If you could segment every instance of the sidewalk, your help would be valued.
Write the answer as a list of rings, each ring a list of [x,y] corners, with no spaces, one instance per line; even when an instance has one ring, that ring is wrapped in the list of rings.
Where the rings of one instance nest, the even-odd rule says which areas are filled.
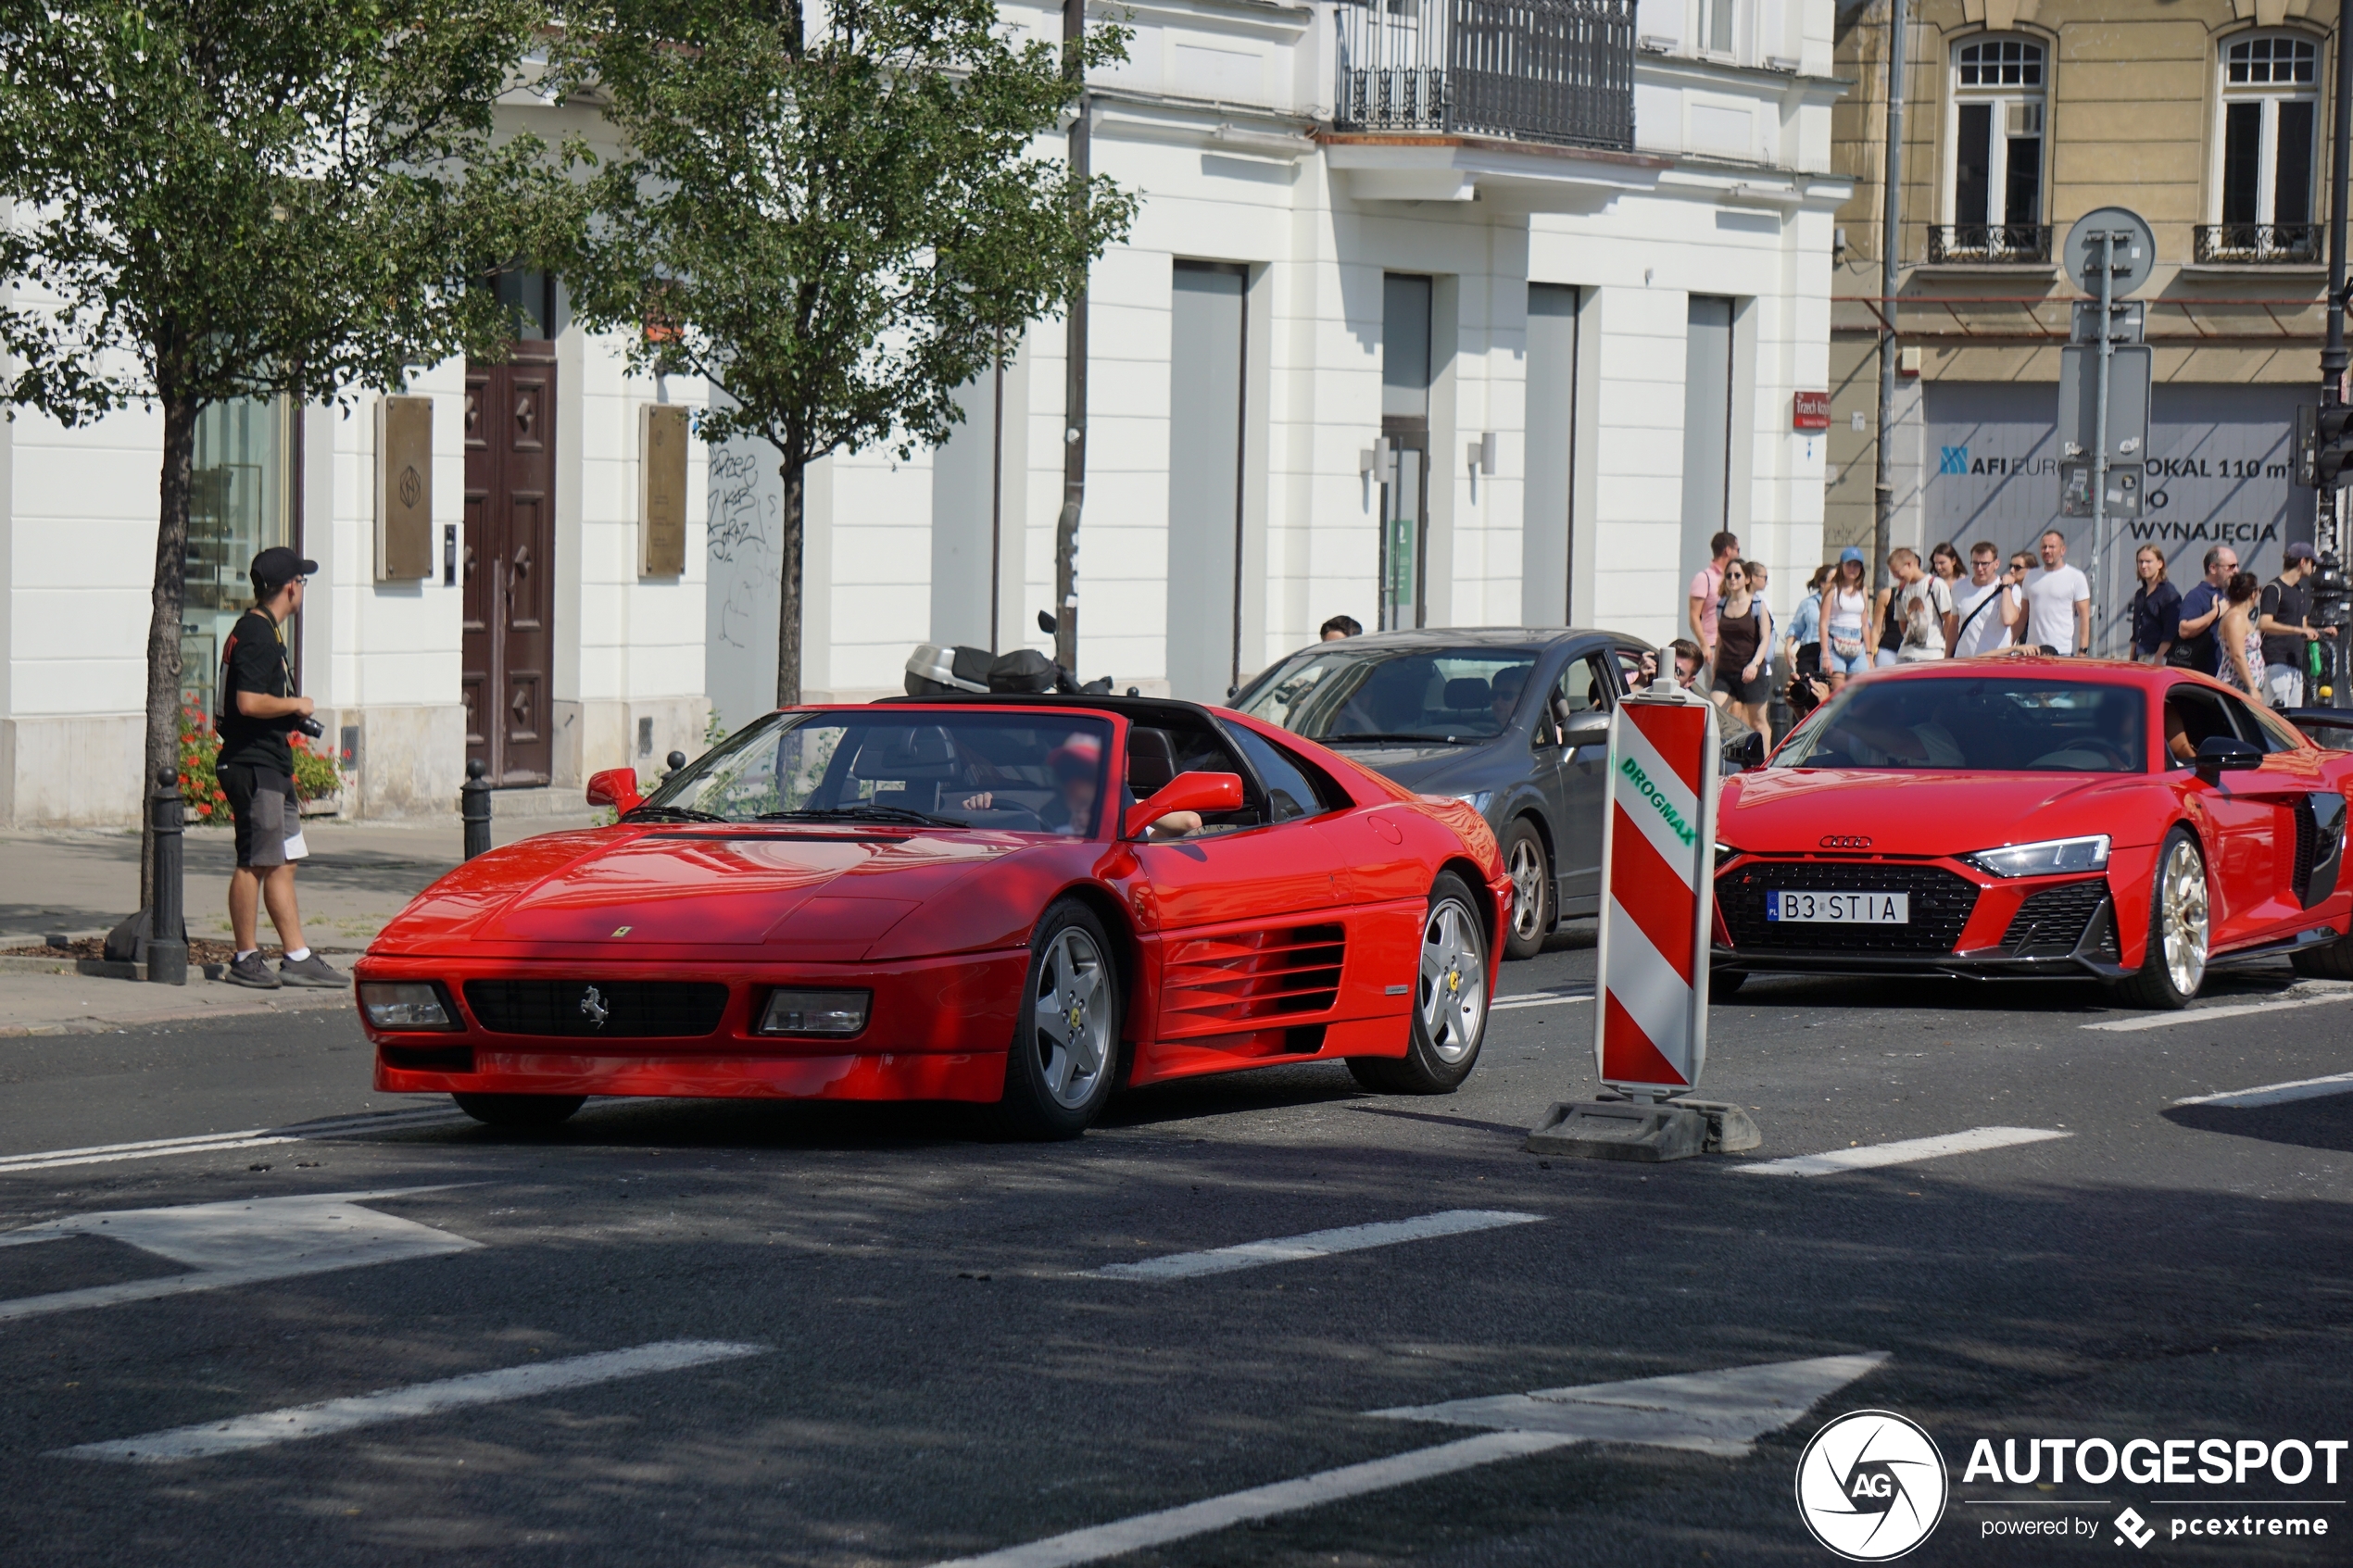
[[[304,827],[312,851],[297,874],[306,936],[343,969],[413,896],[462,859],[462,826],[453,813],[446,819],[351,823],[314,819]],[[139,839],[135,834],[74,830],[0,830],[0,948],[35,943],[52,935],[103,935],[137,904]],[[0,1036],[79,1032],[165,1021],[352,1006],[348,991],[252,991],[193,975],[185,987],[78,975],[68,962],[48,972],[32,961],[0,962]],[[186,833],[185,918],[191,937],[229,938],[225,893],[234,853],[228,828],[195,827]],[[596,814],[584,808],[578,814],[493,817],[495,844],[592,824]],[[275,946],[265,921],[264,943]]]

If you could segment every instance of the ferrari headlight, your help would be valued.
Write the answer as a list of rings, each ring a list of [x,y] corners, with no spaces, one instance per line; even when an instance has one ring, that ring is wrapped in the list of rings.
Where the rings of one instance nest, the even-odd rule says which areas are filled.
[[[2108,864],[2111,838],[2107,834],[2036,842],[1985,850],[1960,857],[1980,869],[2001,877],[2034,876],[2100,871]]]
[[[443,1000],[439,986],[430,982],[362,982],[357,986],[359,1001],[370,1023],[387,1032],[451,1032],[459,1027]]]
[[[1483,815],[1491,801],[1493,793],[1491,789],[1455,795],[1453,798],[1470,807]]]
[[[867,1021],[871,993],[864,991],[778,990],[771,992],[758,1031],[764,1035],[837,1037],[855,1035],[862,1030]]]

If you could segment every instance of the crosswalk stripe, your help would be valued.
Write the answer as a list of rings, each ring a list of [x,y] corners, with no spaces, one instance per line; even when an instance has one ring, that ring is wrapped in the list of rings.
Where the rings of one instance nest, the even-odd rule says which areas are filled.
[[[229,1151],[312,1139],[351,1136],[372,1132],[404,1130],[468,1123],[471,1119],[450,1108],[436,1105],[412,1110],[336,1118],[277,1128],[247,1129],[217,1134],[32,1152],[0,1158],[0,1174],[182,1155]]]
[[[1540,1221],[1543,1216],[1521,1212],[1465,1210],[1438,1212],[1403,1221],[1369,1223],[1244,1244],[1205,1251],[1170,1255],[1132,1263],[1118,1263],[1086,1272],[1086,1277],[1151,1281],[1195,1277],[1270,1264]]]
[[[2244,1090],[2221,1092],[2175,1099],[2175,1106],[2211,1105],[2227,1108],[2246,1109],[2307,1098],[2353,1093],[2353,1072],[2320,1077],[2272,1084]]]
[[[1811,1155],[1730,1166],[1738,1173],[1808,1177],[1918,1161],[2073,1136],[2066,1130],[1994,1126],[1978,1128],[1961,1133],[1839,1149]]]
[[[53,1451],[53,1457],[139,1463],[172,1462],[230,1453],[468,1407],[533,1397],[651,1373],[673,1371],[762,1353],[768,1347],[736,1342],[681,1340],[505,1368],[108,1441],[90,1443]]]
[[[2313,995],[2292,996],[2258,1003],[2209,1006],[2096,1022],[2081,1025],[2083,1029],[2108,1032],[2134,1032],[2189,1024],[2202,1024],[2231,1018],[2275,1012],[2353,1000],[2353,988]]]

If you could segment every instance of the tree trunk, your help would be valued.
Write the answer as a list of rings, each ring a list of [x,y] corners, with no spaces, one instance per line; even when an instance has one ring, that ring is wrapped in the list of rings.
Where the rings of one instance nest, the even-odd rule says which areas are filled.
[[[141,909],[154,909],[154,845],[150,802],[160,771],[177,767],[182,662],[182,656],[194,440],[198,403],[166,388],[163,398],[164,428],[157,542],[151,597],[152,610],[146,654],[145,736],[139,798],[142,804]]]
[[[782,523],[776,702],[779,709],[800,704],[803,646],[802,614],[806,458],[794,452],[787,452],[779,470],[782,483]]]

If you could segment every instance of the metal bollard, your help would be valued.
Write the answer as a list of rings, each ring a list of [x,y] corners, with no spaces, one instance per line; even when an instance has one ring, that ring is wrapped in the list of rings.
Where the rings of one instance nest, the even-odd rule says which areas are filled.
[[[468,760],[466,782],[461,785],[459,805],[464,834],[464,858],[470,860],[491,849],[491,787],[487,782],[485,765],[480,758]]]
[[[183,919],[183,847],[182,800],[174,766],[158,770],[151,810],[154,843],[154,907],[146,956],[148,981],[183,986],[187,982],[188,953]]]
[[[667,754],[664,778],[678,771],[686,766],[688,759],[683,751],[674,750]]]

